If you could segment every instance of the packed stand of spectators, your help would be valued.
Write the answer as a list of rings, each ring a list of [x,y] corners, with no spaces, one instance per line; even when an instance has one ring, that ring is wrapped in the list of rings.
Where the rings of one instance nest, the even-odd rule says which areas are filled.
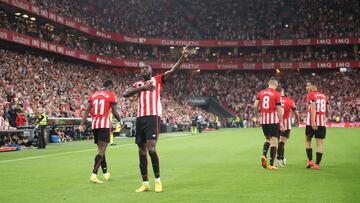
[[[0,88],[2,94],[0,98],[0,121],[2,129],[24,125],[33,116],[44,106],[49,117],[80,117],[87,104],[87,96],[101,87],[102,81],[110,78],[114,81],[117,87],[115,91],[118,96],[118,103],[124,117],[131,117],[136,115],[136,98],[124,99],[120,96],[126,87],[134,83],[137,77],[136,72],[114,72],[95,67],[60,61],[43,57],[4,50],[0,50],[1,75]],[[247,121],[250,126],[253,119],[252,105],[257,91],[266,87],[266,82],[274,72],[233,71],[215,72],[200,72],[183,70],[175,76],[174,80],[169,81],[162,95],[164,110],[163,123],[188,124],[194,114],[200,114],[205,118],[214,119],[212,115],[187,104],[184,98],[195,95],[208,96],[213,96],[225,106],[237,113],[242,121]],[[305,93],[305,82],[310,79],[319,81],[319,90],[324,92],[330,99],[330,105],[329,119],[333,120],[339,115],[342,121],[360,121],[360,91],[354,87],[360,86],[360,72],[356,70],[349,73],[343,73],[333,70],[328,70],[311,75],[309,71],[292,71],[288,73],[281,73],[277,75],[288,93],[297,103],[303,118],[305,118],[306,106],[304,97]]]
[[[239,117],[241,121],[245,121],[249,126],[253,126],[253,103],[258,91],[267,87],[267,80],[275,74],[272,72],[241,72],[225,71],[223,72],[203,72],[200,74],[191,74],[184,72],[178,75],[176,79],[177,83],[174,83],[173,94],[183,95],[181,96],[192,95],[211,96],[216,98],[224,106],[230,109]],[[338,115],[342,121],[360,122],[360,90],[355,87],[360,87],[360,71],[355,71],[351,73],[343,73],[333,70],[321,72],[312,75],[310,71],[292,71],[288,73],[281,73],[277,75],[282,84],[285,88],[287,96],[288,95],[295,100],[302,117],[303,121],[306,117],[306,107],[305,97],[306,93],[305,89],[306,81],[311,80],[318,82],[318,89],[328,95],[330,103],[330,111],[328,115],[328,120],[335,121]]]
[[[360,3],[356,0],[321,0],[317,1],[307,0],[290,1],[278,0],[273,1],[261,0],[213,0],[209,1],[197,0],[186,0],[182,1],[170,0],[106,0],[102,1],[92,0],[27,0],[42,8],[51,10],[57,13],[101,30],[133,36],[160,37],[186,39],[222,39],[226,40],[249,39],[299,38],[321,37],[347,37],[360,35]]]
[[[291,35],[292,38],[319,38],[342,37],[360,36],[360,2],[356,0],[320,0],[316,1],[310,0],[297,0],[295,4],[294,21],[290,23]]]
[[[1,63],[0,76],[2,79],[0,83],[0,99],[1,119],[12,127],[18,127],[16,123],[18,115],[24,115],[25,119],[36,116],[41,109],[45,107],[46,113],[49,117],[80,117],[87,104],[87,97],[92,93],[102,87],[102,82],[108,79],[112,79],[116,85],[115,91],[118,97],[118,104],[121,110],[123,117],[132,117],[136,115],[136,111],[137,103],[135,102],[136,98],[126,99],[121,98],[124,90],[135,82],[136,78],[141,79],[133,72],[118,72],[106,71],[97,67],[88,66],[72,63],[59,61],[29,54],[24,54],[0,49],[0,57]],[[190,112],[197,112],[205,117],[210,117],[211,115],[188,104],[179,97],[174,97],[165,90],[162,95],[164,108],[165,108],[163,120],[177,124],[181,123],[190,124]],[[3,125],[0,127],[4,128],[7,126]],[[67,136],[60,136],[65,139]]]
[[[176,61],[179,56],[179,48],[159,47],[155,49],[151,46],[141,45],[132,45],[113,42],[87,36],[78,31],[59,26],[55,27],[44,22],[40,21],[34,21],[18,16],[13,15],[9,12],[5,15],[0,15],[0,27],[19,33],[28,35],[56,43],[74,49],[97,55],[105,56],[124,59],[149,60],[166,61]],[[275,47],[259,48],[255,47],[239,48],[235,53],[234,48],[214,48],[208,49],[202,48],[198,50],[198,54],[192,57],[192,61],[197,62],[211,62],[228,63],[251,62],[291,62],[314,61],[328,61],[351,60],[359,60],[360,56],[360,51],[356,52],[352,45],[344,46],[312,46],[310,50],[305,46],[299,47]]]

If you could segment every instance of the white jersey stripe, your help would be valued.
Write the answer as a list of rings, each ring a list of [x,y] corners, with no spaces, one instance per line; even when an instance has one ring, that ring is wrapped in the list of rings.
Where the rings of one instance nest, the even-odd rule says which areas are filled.
[[[161,108],[160,96],[160,92],[162,88],[162,75],[152,77],[149,81],[143,82],[145,81],[139,81],[138,83],[134,83],[138,86],[146,85],[144,84],[147,83],[151,82],[155,87],[155,89],[151,91],[148,91],[139,93],[138,98],[138,106],[137,117],[150,116],[154,116],[158,115],[161,116],[162,109]]]
[[[152,91],[154,92],[151,92],[151,94],[152,100],[151,98],[152,104],[152,110],[153,112],[151,113],[156,114],[157,114],[156,109],[157,109],[156,106],[157,101],[156,100],[156,91]]]
[[[144,92],[141,92],[140,95],[140,106],[139,113],[140,111],[140,116],[144,116],[143,112],[144,106],[144,98],[143,100],[144,96]]]
[[[150,91],[146,91],[145,93],[146,97],[146,115],[150,115]]]

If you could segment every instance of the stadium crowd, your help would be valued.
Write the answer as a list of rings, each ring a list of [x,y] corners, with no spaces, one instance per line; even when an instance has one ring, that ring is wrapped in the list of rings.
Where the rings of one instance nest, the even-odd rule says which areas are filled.
[[[230,71],[226,72],[208,72],[192,75],[183,73],[178,75],[177,82],[172,89],[175,95],[192,95],[213,96],[225,106],[232,110],[236,115],[240,117],[241,121],[245,121],[249,126],[253,126],[253,103],[255,99],[257,91],[266,88],[266,81],[275,73],[271,72],[237,72]],[[314,73],[310,71],[285,71],[277,76],[286,90],[286,94],[295,100],[300,111],[302,120],[306,118],[307,107],[305,99],[306,92],[305,89],[306,81],[311,80],[317,81],[319,86],[319,90],[328,95],[330,102],[330,109],[328,116],[328,121],[336,121],[337,116],[343,122],[360,122],[360,89],[354,88],[360,86],[360,72],[356,71],[348,73],[343,73],[332,70],[322,72]]]
[[[210,1],[194,0],[177,1],[173,0],[149,0],[145,1],[135,0],[109,0],[105,1],[89,0],[27,0],[42,8],[51,10],[58,14],[74,19],[87,25],[101,30],[134,36],[161,37],[187,39],[222,39],[226,40],[247,39],[301,38],[347,37],[360,35],[360,24],[358,16],[360,16],[360,3],[356,0],[332,0],[328,1],[322,0],[317,1],[307,0],[291,1],[277,0],[273,1],[259,0],[214,0]]]
[[[137,78],[135,72],[118,72],[106,71],[96,67],[59,61],[29,54],[23,54],[1,49],[0,52],[1,66],[0,73],[1,79],[0,92],[5,93],[0,96],[1,116],[5,122],[9,122],[9,126],[16,127],[16,122],[18,115],[23,114],[27,117],[32,117],[40,112],[41,108],[45,108],[46,113],[51,117],[80,117],[87,104],[87,96],[101,87],[103,81],[107,79],[112,79],[116,85],[116,92],[118,96],[118,104],[124,117],[131,117],[136,115],[136,105],[135,98],[128,100],[123,99],[121,95],[126,87],[133,84]],[[164,122],[170,122],[180,124],[188,124],[194,113],[200,114],[207,118],[212,117],[209,113],[189,105],[179,97],[174,97],[165,91],[162,95],[163,99],[163,104],[165,109],[163,118]],[[6,126],[2,125],[3,129]]]
[[[86,37],[80,32],[62,27],[52,27],[45,22],[33,21],[12,15],[8,12],[7,15],[0,15],[0,28],[4,28],[22,34],[24,34],[56,43],[74,49],[98,55],[126,59],[146,60],[169,61],[176,61],[178,57],[179,52],[178,48],[160,47],[154,48],[150,46],[145,46],[124,44]],[[359,60],[360,56],[360,51],[356,51],[351,44],[347,46],[314,46],[309,49],[305,46],[293,48],[294,47],[275,47],[259,48],[255,47],[243,48],[237,48],[236,52],[233,48],[213,48],[209,49],[201,48],[196,56],[192,57],[192,61],[197,62],[211,62],[228,63],[251,62],[292,62],[315,61]]]

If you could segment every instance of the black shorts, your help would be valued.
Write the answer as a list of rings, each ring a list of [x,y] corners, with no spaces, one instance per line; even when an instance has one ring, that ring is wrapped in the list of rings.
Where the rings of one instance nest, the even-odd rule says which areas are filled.
[[[280,131],[280,136],[288,138],[290,137],[290,130],[284,130],[286,131],[281,132],[283,131]]]
[[[276,137],[278,138],[280,134],[280,129],[279,124],[262,124],[262,128],[264,135],[264,136],[269,137]]]
[[[197,127],[197,123],[194,119],[191,124],[191,126],[195,127],[196,125]]]
[[[145,144],[147,140],[156,140],[158,139],[160,124],[160,117],[156,116],[145,116],[143,117],[138,117],[136,120],[136,136],[135,143],[138,144]]]
[[[312,138],[315,136],[316,139],[325,139],[326,137],[326,127],[324,126],[318,126],[318,130],[313,130],[313,129],[309,124],[308,126],[307,124],[305,133],[307,137]]]
[[[110,142],[110,132],[111,132],[109,128],[102,128],[98,129],[94,129],[92,130],[94,137],[94,143],[97,144],[98,144],[99,141],[102,141],[108,143]]]

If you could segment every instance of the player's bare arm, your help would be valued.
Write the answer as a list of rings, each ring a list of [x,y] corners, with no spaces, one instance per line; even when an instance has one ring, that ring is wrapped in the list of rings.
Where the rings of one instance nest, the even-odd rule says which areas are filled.
[[[121,117],[119,112],[118,109],[117,103],[112,103],[111,105],[111,109],[112,113],[117,120],[120,121],[121,121]]]
[[[283,108],[280,106],[282,105],[277,105],[276,107],[276,111],[279,119],[280,129],[282,131],[284,131],[283,120],[283,113],[284,115]]]
[[[170,78],[174,75],[175,75],[177,71],[181,68],[181,66],[186,59],[189,55],[190,54],[190,50],[187,45],[182,52],[182,54],[181,56],[175,65],[169,70],[165,72],[163,76],[163,80],[165,81]]]
[[[258,125],[259,121],[259,114],[258,116],[259,112],[259,101],[257,98],[254,103],[253,108],[254,115],[256,118],[256,125]]]
[[[92,107],[90,103],[88,103],[88,105],[84,113],[83,114],[82,119],[79,126],[79,131],[81,131],[81,133],[84,129],[83,125],[84,125],[85,122],[86,124],[87,118],[90,112]]]
[[[299,111],[295,108],[293,110],[295,117],[295,123],[298,127],[300,123],[300,115]]]
[[[317,130],[318,128],[315,121],[316,121],[316,106],[315,102],[312,102],[310,105],[310,111],[311,125],[314,130]]]
[[[136,87],[130,87],[124,92],[123,97],[127,98],[130,97],[131,97],[137,94],[142,91],[151,91],[155,89],[155,86],[154,85],[149,83],[150,84],[145,84],[144,86]]]

